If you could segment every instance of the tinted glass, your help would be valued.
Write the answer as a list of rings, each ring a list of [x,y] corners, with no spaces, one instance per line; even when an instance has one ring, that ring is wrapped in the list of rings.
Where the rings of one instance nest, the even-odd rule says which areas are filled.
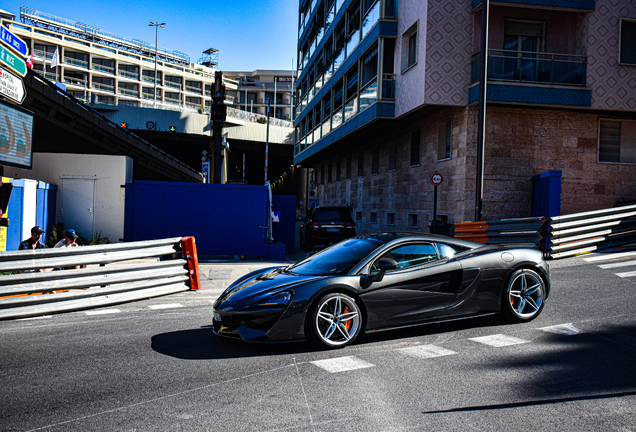
[[[305,275],[319,276],[326,275],[343,275],[349,273],[353,267],[374,250],[384,243],[374,239],[364,239],[354,238],[339,243],[325,250],[310,257],[296,265],[290,269],[294,274]]]
[[[333,221],[344,220],[349,220],[350,218],[349,212],[345,210],[333,209],[317,209],[314,214],[313,218],[317,220]]]
[[[439,255],[436,247],[432,244],[410,244],[393,249],[387,253],[383,254],[381,258],[390,258],[395,260],[398,265],[396,270],[401,270],[406,268],[413,267],[429,263],[439,259]],[[375,263],[372,268],[372,272],[378,272]]]

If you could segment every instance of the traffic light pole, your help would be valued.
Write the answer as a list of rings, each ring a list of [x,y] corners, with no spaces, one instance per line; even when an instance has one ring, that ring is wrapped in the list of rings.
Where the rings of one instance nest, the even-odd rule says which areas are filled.
[[[215,77],[214,90],[212,94],[211,117],[213,135],[211,140],[209,153],[213,158],[213,164],[210,168],[212,171],[211,175],[213,179],[213,183],[222,183],[222,134],[223,124],[226,118],[226,105],[224,104],[225,94],[225,87],[223,84],[223,76],[221,71],[215,71]]]

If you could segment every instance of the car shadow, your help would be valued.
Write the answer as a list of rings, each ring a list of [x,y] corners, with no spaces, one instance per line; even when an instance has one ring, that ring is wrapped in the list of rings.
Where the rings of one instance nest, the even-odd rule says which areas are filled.
[[[213,331],[211,326],[205,326],[200,328],[159,334],[151,337],[151,348],[157,352],[172,357],[188,360],[208,360],[253,357],[307,353],[324,350],[308,342],[250,343],[237,339],[233,339],[217,336]],[[430,324],[361,335],[352,346],[389,341],[398,341],[409,338],[457,331],[471,328],[496,326],[508,323],[497,316],[488,316],[444,323]]]

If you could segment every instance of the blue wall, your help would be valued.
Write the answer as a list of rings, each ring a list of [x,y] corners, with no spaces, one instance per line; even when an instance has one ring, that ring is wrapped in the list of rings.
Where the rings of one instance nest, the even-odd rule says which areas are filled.
[[[264,186],[206,184],[168,182],[138,181],[126,185],[125,224],[124,240],[128,242],[173,237],[192,236],[196,238],[198,255],[228,255],[267,256],[266,230],[267,214],[268,189]]]
[[[23,207],[24,201],[24,180],[17,179],[10,182],[14,185],[11,195],[8,208],[9,227],[7,233],[7,240],[6,251],[12,251],[17,250],[21,242],[27,238],[22,238],[22,227],[25,216]],[[42,243],[46,243],[51,229],[55,223],[56,205],[57,186],[39,181],[36,194],[36,224],[46,230],[41,239]]]
[[[285,248],[286,252],[293,253],[295,252],[295,228],[296,206],[296,196],[284,195],[273,195],[272,200],[272,211],[276,212],[280,212],[280,222],[274,223],[273,228],[274,237],[275,241],[285,244]]]

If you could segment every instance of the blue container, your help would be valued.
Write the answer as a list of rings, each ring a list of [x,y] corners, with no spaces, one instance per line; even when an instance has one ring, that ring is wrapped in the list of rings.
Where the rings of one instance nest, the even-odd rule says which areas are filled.
[[[540,216],[551,217],[560,216],[561,196],[561,189],[562,171],[558,170],[552,170],[540,174],[533,177],[532,205],[531,216],[536,217]]]

